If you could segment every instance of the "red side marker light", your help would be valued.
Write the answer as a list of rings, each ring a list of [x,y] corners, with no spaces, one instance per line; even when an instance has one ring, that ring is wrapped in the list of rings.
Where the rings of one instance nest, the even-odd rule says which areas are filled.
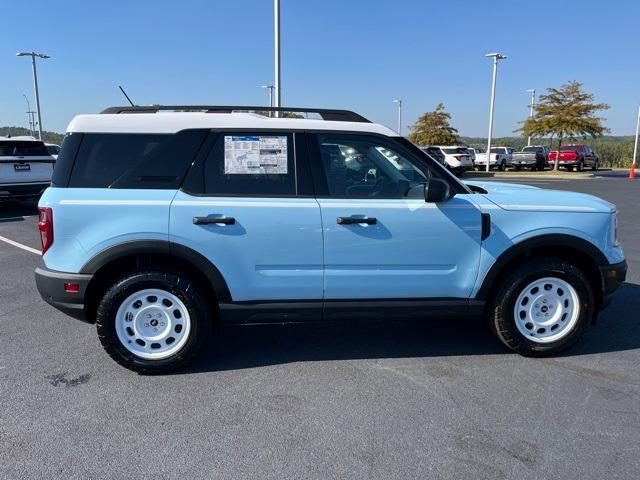
[[[78,293],[80,290],[80,285],[76,283],[64,283],[64,288],[65,292],[70,293]]]

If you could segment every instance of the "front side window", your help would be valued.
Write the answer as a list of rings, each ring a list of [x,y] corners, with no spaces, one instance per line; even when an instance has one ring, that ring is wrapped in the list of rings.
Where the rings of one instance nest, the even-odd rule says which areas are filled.
[[[235,133],[220,133],[204,164],[204,193],[211,195],[288,196],[296,195],[295,164],[292,135],[288,133],[233,132]]]
[[[423,195],[422,186],[428,181],[429,173],[425,166],[395,147],[393,143],[374,136],[352,134],[320,134],[318,137],[321,160],[330,195],[340,197],[359,197],[402,198]]]

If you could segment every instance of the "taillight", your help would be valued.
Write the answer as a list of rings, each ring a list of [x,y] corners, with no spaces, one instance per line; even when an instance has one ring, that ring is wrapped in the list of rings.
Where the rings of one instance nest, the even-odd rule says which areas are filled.
[[[38,207],[38,228],[40,233],[43,256],[51,246],[54,240],[53,227],[53,215],[52,208],[48,207]]]

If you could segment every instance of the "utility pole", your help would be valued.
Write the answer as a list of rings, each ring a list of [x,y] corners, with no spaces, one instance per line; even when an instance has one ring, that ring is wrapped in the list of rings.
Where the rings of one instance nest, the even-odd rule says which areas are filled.
[[[18,52],[15,56],[30,56],[32,59],[32,66],[34,86],[35,95],[36,101],[36,105],[38,120],[38,124],[39,140],[42,140],[42,129],[41,112],[38,86],[36,64],[36,57],[44,59],[50,58],[49,55],[33,52]]]
[[[640,105],[638,111],[637,124],[636,131],[635,135],[634,150],[631,168],[634,172],[634,177],[635,175],[635,171],[637,159],[638,144],[640,132]]]
[[[274,0],[274,73],[275,107],[281,107],[281,60],[280,49],[281,45],[280,34],[280,0]]]
[[[534,114],[535,102],[535,98],[536,90],[534,89],[530,89],[526,91],[531,94],[530,113],[529,118],[532,118]],[[527,146],[531,146],[531,136],[529,135],[528,137]]]
[[[484,56],[493,58],[493,68],[492,85],[490,105],[489,124],[488,138],[487,145],[486,157],[487,161],[486,168],[486,172],[489,172],[490,168],[490,160],[491,148],[493,125],[493,119],[495,100],[496,81],[497,75],[497,69],[498,61],[508,58],[500,53],[490,53]]]
[[[400,136],[402,136],[402,99],[397,99],[392,102],[397,103],[398,107],[398,116],[397,131]]]
[[[24,99],[25,98],[27,105],[28,108],[26,114],[27,112],[28,117],[29,133],[30,136],[33,136],[34,124],[33,126],[32,114],[30,106],[30,103],[26,94],[23,94]]]

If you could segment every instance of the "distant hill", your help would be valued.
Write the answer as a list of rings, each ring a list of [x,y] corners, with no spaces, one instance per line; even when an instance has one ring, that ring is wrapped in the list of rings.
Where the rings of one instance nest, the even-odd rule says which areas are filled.
[[[18,127],[12,126],[10,127],[6,126],[4,127],[0,127],[0,136],[26,136],[30,135],[29,130],[23,127]],[[43,140],[47,143],[54,143],[60,145],[65,135],[59,133],[47,131],[43,131]],[[35,136],[37,139],[37,132],[35,132]]]

